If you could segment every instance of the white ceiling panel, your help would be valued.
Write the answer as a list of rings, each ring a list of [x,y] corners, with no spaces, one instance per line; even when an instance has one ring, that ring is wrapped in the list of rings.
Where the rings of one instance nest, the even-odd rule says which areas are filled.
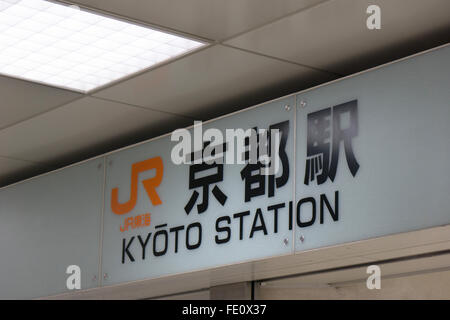
[[[146,109],[133,107],[117,103],[87,97],[1,131],[0,132],[0,155],[12,158],[38,162],[55,163],[63,163],[68,156],[69,160],[84,158],[101,153],[113,148],[130,143],[127,139],[131,139],[136,136],[141,136],[159,134],[164,123],[168,131],[179,125],[187,125],[190,121],[188,119]],[[155,125],[160,129],[155,132]]]
[[[222,46],[216,45],[184,58],[93,94],[96,96],[124,102],[201,119],[207,119],[242,108],[245,103],[250,104],[259,102],[287,93],[292,87],[296,90],[334,79],[334,75],[269,58]]]
[[[81,95],[70,91],[64,90],[7,77],[0,76],[0,95],[1,99],[0,106],[0,129],[22,120],[27,119],[35,115],[46,111],[82,96]]]
[[[69,2],[112,13],[153,24],[214,40],[222,40],[296,11],[324,1],[324,0],[216,0],[144,0],[70,0]]]
[[[323,3],[319,5],[237,37],[226,42],[227,44],[306,65],[342,74],[348,74],[399,58],[410,54],[442,44],[450,40],[450,1],[446,0],[337,0]],[[369,30],[366,26],[366,20],[368,16],[365,9],[372,4],[379,5],[381,10],[381,30]]]

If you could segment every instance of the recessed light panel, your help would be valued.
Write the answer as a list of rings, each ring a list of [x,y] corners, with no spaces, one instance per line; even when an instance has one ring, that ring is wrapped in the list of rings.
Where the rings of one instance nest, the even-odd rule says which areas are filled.
[[[77,7],[64,5],[42,0],[0,0],[0,73],[6,75],[60,87],[86,92],[104,85],[204,45],[203,43],[101,15],[81,10]]]

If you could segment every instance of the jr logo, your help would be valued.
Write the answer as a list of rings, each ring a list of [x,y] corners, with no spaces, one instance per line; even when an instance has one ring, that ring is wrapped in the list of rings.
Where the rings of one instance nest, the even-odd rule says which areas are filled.
[[[138,196],[138,179],[139,173],[153,169],[155,169],[156,173],[154,177],[141,181],[146,191],[149,198],[153,205],[158,205],[163,204],[157,193],[156,189],[161,183],[163,176],[163,162],[160,156],[136,163],[132,164],[131,176],[130,199],[124,203],[119,203],[118,198],[118,187],[112,189],[111,198],[111,208],[114,213],[120,215],[125,214],[133,210],[136,204]]]

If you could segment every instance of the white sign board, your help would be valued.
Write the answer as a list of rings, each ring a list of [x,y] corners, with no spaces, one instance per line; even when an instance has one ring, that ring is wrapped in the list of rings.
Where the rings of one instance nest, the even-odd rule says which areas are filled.
[[[198,270],[235,263],[293,253],[299,251],[450,223],[450,175],[445,173],[450,159],[450,48],[445,48],[402,61],[309,91],[250,109],[208,123],[202,129],[217,128],[225,135],[225,129],[281,128],[280,170],[273,176],[260,175],[256,164],[192,165],[172,163],[171,152],[176,144],[167,136],[108,156],[103,247],[103,271],[109,275],[104,285]]]
[[[67,265],[80,265],[82,289],[153,278],[291,254],[305,250],[442,225],[450,224],[450,175],[448,171],[450,159],[450,47],[446,46],[424,54],[242,111],[204,124],[202,130],[214,129],[226,137],[229,129],[278,129],[278,171],[262,175],[260,163],[250,163],[246,157],[242,163],[200,163],[175,164],[172,153],[178,143],[165,136],[0,190],[0,297],[24,298],[54,294],[65,291]],[[192,150],[203,159],[208,144]],[[238,146],[227,142],[223,157]],[[189,130],[194,137],[197,126]]]

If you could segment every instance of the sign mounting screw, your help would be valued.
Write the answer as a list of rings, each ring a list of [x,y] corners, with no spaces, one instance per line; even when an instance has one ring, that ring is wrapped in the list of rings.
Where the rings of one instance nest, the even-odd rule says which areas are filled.
[[[285,245],[288,245],[289,241],[286,237],[283,241]]]
[[[104,277],[103,275],[104,280],[108,279],[108,274],[106,273],[104,273]]]
[[[300,237],[301,238],[299,238],[302,243],[304,242],[305,238],[302,234]]]
[[[305,108],[307,104],[306,101],[302,100],[300,102],[300,106],[303,108]]]
[[[284,107],[286,111],[290,111],[290,109],[291,109],[289,105],[285,105],[285,107]]]

